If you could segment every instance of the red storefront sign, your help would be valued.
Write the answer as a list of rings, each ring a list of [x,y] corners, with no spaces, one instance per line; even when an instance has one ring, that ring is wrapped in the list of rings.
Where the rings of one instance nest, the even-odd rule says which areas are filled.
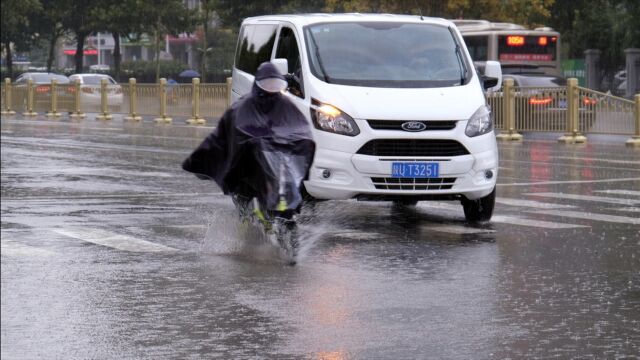
[[[97,55],[98,53],[99,52],[95,49],[86,49],[85,48],[84,53],[85,56],[90,55]],[[64,54],[69,55],[74,55],[76,54],[76,50],[64,50]]]

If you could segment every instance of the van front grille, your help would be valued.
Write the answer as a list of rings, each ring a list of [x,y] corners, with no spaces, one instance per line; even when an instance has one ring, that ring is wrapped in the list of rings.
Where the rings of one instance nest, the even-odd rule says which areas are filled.
[[[396,120],[367,120],[370,127],[376,130],[397,130],[404,131],[401,125],[408,121]],[[457,121],[411,121],[414,122],[418,122],[423,124],[427,127],[422,131],[439,130],[450,130],[455,128]]]
[[[432,156],[447,157],[465,155],[469,154],[468,150],[458,141],[446,139],[376,139],[368,142],[358,150],[358,154],[378,156]]]
[[[456,180],[456,177],[446,178],[402,178],[380,177],[371,177],[372,182],[376,189],[381,190],[447,190],[452,188]]]

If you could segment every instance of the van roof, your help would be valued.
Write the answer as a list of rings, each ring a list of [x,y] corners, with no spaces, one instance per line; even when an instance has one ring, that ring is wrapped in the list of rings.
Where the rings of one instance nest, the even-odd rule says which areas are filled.
[[[316,23],[337,22],[372,21],[389,22],[428,23],[449,26],[454,24],[444,18],[422,17],[418,15],[377,14],[348,13],[308,13],[304,14],[295,14],[269,15],[246,18],[242,23],[258,23],[262,21],[287,21],[299,26],[303,26]]]

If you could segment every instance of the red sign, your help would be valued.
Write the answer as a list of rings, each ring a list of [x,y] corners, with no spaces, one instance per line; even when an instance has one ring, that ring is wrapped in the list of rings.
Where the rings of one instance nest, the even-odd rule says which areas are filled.
[[[553,56],[550,54],[518,54],[504,53],[499,55],[499,60],[504,61],[553,61]]]
[[[85,48],[84,53],[85,56],[90,55],[97,55],[98,53],[99,52],[95,49],[86,49]],[[64,54],[69,55],[74,55],[76,54],[76,50],[64,50]]]
[[[507,39],[507,45],[510,46],[522,46],[525,44],[525,40],[524,36],[508,36]]]

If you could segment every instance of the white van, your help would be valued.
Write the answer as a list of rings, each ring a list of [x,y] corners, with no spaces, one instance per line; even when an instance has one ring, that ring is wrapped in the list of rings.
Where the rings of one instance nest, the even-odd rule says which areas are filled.
[[[241,26],[232,77],[233,101],[250,92],[256,69],[264,61],[272,61],[287,77],[290,86],[285,93],[307,117],[313,128],[317,149],[305,188],[309,195],[318,199],[388,200],[405,205],[412,205],[421,200],[457,200],[461,202],[468,221],[486,221],[491,218],[495,200],[495,188],[498,171],[498,154],[491,113],[486,104],[483,88],[499,87],[500,67],[497,62],[487,62],[484,67],[486,76],[478,75],[461,36],[453,23],[443,19],[387,14],[304,14],[263,16],[245,19]]]

